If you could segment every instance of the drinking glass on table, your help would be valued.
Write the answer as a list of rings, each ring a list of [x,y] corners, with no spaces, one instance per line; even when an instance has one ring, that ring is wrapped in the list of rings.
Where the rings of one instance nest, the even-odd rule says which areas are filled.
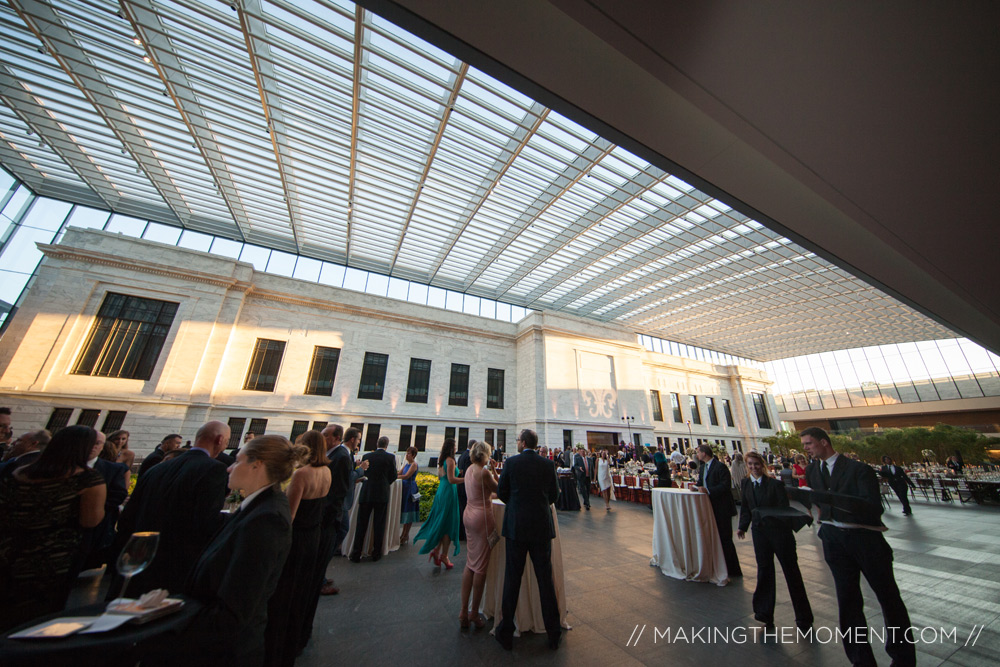
[[[119,598],[115,602],[121,601],[125,596],[126,590],[132,576],[146,569],[155,556],[158,546],[159,532],[137,532],[130,537],[117,560],[117,569],[125,578]]]

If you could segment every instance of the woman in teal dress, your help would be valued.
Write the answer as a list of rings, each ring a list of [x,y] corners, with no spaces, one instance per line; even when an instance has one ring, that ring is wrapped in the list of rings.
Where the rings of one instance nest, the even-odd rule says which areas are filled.
[[[456,485],[462,480],[455,476],[456,463],[455,458],[455,442],[453,438],[447,438],[440,454],[438,471],[439,483],[430,514],[414,539],[414,543],[424,540],[426,544],[420,549],[419,554],[430,553],[429,560],[433,560],[437,566],[443,565],[448,569],[452,569],[453,565],[448,557],[449,545],[454,544],[454,556],[460,552],[459,539],[459,505]]]

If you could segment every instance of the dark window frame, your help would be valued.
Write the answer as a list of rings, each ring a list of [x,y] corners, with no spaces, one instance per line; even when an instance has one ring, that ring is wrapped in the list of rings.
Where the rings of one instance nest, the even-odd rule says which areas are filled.
[[[466,407],[468,406],[469,391],[470,365],[464,364],[452,363],[451,367],[448,405]],[[461,386],[464,379],[464,388]]]
[[[358,394],[358,399],[383,400],[389,355],[375,352],[366,352],[363,365]]]
[[[367,430],[364,439],[364,451],[368,452],[377,450],[377,443],[380,437],[381,424],[369,423],[367,426]]]
[[[719,426],[719,422],[717,413],[715,405],[715,399],[712,397],[705,397],[706,405],[706,409],[708,413],[710,424],[714,426]]]
[[[100,431],[106,435],[121,429],[125,418],[127,415],[127,411],[122,411],[110,410],[106,415],[103,424]]]
[[[652,389],[650,390],[650,397],[652,405],[652,417],[653,421],[664,421],[663,416],[659,392],[658,390]]]
[[[427,425],[416,425],[414,432],[414,445],[420,453],[421,452],[426,451],[426,445]]]
[[[258,437],[265,434],[269,420],[266,418],[251,418],[247,431],[254,433],[255,437]]]
[[[262,338],[257,338],[251,358],[243,388],[243,390],[273,393],[275,389],[286,345],[285,341]]]
[[[101,410],[89,409],[82,409],[78,415],[76,425],[88,426],[89,427],[94,428],[100,416]]]
[[[670,392],[671,399],[671,403],[673,414],[674,423],[682,424],[684,420],[679,398],[679,393],[675,392]]]
[[[242,417],[231,417],[228,421],[228,425],[231,430],[231,436],[229,442],[229,449],[236,449],[241,446],[243,433],[246,425],[246,418]]]
[[[334,384],[335,383],[341,349],[337,348],[321,346],[315,346],[304,395],[332,396]]]
[[[291,432],[290,433],[289,440],[294,443],[297,438],[309,430],[309,420],[294,420]]]
[[[759,427],[763,429],[773,429],[767,409],[765,395],[760,393],[751,393],[751,395]]]
[[[407,450],[411,443],[413,432],[413,425],[401,425],[400,428],[397,451],[404,452]]]
[[[702,420],[696,395],[689,395],[689,409],[691,413],[691,423],[700,425],[702,424]]]
[[[735,427],[735,424],[731,407],[731,403],[729,399],[722,399],[723,411],[726,421],[728,427]]]
[[[416,358],[411,358],[407,384],[406,402],[419,403],[425,404],[428,402],[430,378],[432,364],[431,360]]]
[[[487,408],[494,409],[503,409],[505,394],[504,390],[505,378],[505,373],[504,369],[489,368],[487,380]]]
[[[104,297],[86,341],[72,372],[74,374],[125,379],[150,380],[175,318],[179,303],[109,292]]]
[[[73,408],[60,408],[58,407],[53,409],[45,428],[53,435],[61,429],[68,426],[74,410]]]

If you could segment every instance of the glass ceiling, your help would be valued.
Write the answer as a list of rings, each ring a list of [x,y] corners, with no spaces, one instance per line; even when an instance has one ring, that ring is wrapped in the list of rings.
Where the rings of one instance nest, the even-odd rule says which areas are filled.
[[[885,343],[953,337],[950,331],[677,178],[358,6],[337,0],[243,0],[237,3],[152,0],[0,0],[0,164],[39,194],[481,297],[623,324],[640,333],[761,360]]]

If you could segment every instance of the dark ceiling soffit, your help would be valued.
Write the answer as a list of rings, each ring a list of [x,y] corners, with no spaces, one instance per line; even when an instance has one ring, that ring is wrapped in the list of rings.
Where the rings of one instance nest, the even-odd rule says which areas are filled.
[[[359,5],[377,14],[528,96],[648,161],[667,172],[680,177],[703,192],[712,196],[822,258],[952,331],[989,348],[973,336],[933,313],[839,257],[814,244],[767,215],[710,183],[659,153],[582,110],[570,102],[503,64],[466,42],[392,0],[353,0]]]

